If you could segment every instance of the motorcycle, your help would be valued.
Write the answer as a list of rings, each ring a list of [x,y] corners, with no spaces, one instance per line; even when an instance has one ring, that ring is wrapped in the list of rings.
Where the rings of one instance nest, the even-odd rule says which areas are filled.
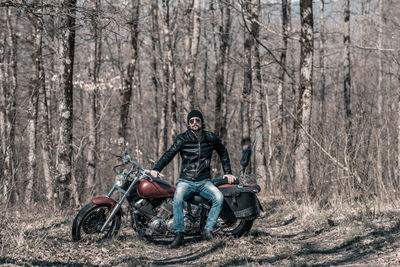
[[[123,202],[127,200],[127,211],[131,218],[131,226],[140,237],[147,238],[167,237],[173,235],[173,198],[176,187],[161,179],[152,177],[149,169],[144,168],[132,159],[122,146],[122,156],[119,156],[123,163],[114,167],[113,171],[117,174],[116,181],[106,196],[95,197],[77,213],[72,225],[72,241],[98,242],[116,236],[120,230],[122,217],[127,214],[122,210]],[[212,181],[224,195],[224,202],[223,207],[214,230],[214,234],[230,235],[236,237],[247,235],[250,231],[262,208],[256,194],[260,192],[260,186],[256,184],[251,185],[229,184],[227,180],[222,178],[217,178]],[[184,209],[184,222],[186,230],[185,235],[200,235],[205,225],[212,203],[198,195],[194,195],[186,201]],[[242,177],[246,175],[246,170],[249,163],[252,148],[244,151],[240,164],[244,167]],[[115,200],[112,196],[116,191],[121,193],[119,199]]]

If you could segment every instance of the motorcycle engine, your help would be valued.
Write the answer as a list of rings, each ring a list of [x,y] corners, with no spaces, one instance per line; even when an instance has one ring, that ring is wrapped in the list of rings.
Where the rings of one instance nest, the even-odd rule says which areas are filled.
[[[145,225],[147,225],[146,230],[145,228],[146,235],[150,236],[156,234],[165,234],[168,232],[173,232],[173,200],[170,198],[168,198],[155,207],[151,203],[144,199],[142,199],[135,204],[138,212],[147,218]]]
[[[160,234],[164,234],[168,231],[169,232],[173,231],[173,200],[170,198],[164,201],[155,209],[156,213],[151,222],[149,225],[149,227],[153,233]]]

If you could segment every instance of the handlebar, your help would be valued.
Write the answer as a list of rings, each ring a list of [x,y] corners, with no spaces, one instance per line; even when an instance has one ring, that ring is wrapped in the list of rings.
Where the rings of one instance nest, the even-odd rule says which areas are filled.
[[[133,170],[133,167],[135,167],[139,169],[142,173],[151,178],[153,178],[151,174],[151,170],[149,169],[145,169],[138,163],[132,160],[128,153],[122,150],[123,156],[116,156],[121,159],[122,159],[124,163],[117,165],[114,168],[113,166],[113,171],[118,174],[122,174],[122,172],[118,172],[117,169],[118,168],[128,163],[132,164],[133,165],[129,173]],[[157,178],[163,178],[164,176],[163,174],[159,173],[158,174]]]
[[[112,170],[113,170],[114,173],[119,174],[121,173],[117,171],[117,167],[118,168],[122,166],[126,164],[123,164],[125,163],[114,166]]]

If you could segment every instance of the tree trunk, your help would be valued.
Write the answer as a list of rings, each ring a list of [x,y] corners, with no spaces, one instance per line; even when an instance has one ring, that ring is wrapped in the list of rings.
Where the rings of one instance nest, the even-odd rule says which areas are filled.
[[[351,99],[351,63],[350,44],[351,46],[350,37],[350,0],[345,0],[344,11],[344,32],[343,36],[344,48],[344,65],[343,63],[344,78],[343,83],[345,119],[345,128],[346,132],[347,142],[346,146],[348,159],[350,164],[353,160],[353,145],[352,122]]]
[[[321,80],[320,113],[320,130],[323,135],[323,125],[325,121],[326,117],[326,72],[325,74],[326,66],[326,54],[325,47],[326,43],[325,28],[325,19],[324,15],[325,11],[325,0],[320,0],[320,38],[319,42],[320,48],[320,70]],[[323,143],[323,138],[322,141]]]
[[[288,4],[288,0],[282,0],[281,8],[282,18],[282,42],[283,46],[282,51],[280,57],[280,61],[281,67],[279,80],[277,92],[278,111],[278,115],[279,119],[277,123],[278,133],[279,131],[276,142],[275,170],[272,174],[276,179],[281,180],[282,177],[281,164],[283,153],[283,146],[286,139],[286,122],[284,109],[284,105],[286,101],[286,96],[285,98],[287,88],[286,83],[287,62],[288,44],[289,25],[288,16],[288,11],[289,7]]]
[[[39,119],[40,125],[38,131],[40,135],[41,156],[41,160],[43,172],[43,185],[45,189],[45,197],[48,202],[54,205],[55,185],[54,175],[56,175],[55,160],[53,156],[54,152],[54,140],[56,130],[52,126],[52,113],[57,114],[53,107],[56,100],[54,96],[58,83],[58,78],[54,79],[53,77],[59,77],[55,73],[55,65],[57,61],[55,58],[57,54],[54,48],[50,48],[51,58],[52,56],[51,64],[47,73],[44,68],[41,71],[40,78],[42,82],[39,89]],[[49,27],[48,31],[49,35],[49,39],[52,44],[56,44],[55,33],[55,24],[53,16],[49,16]],[[46,78],[48,78],[49,88],[46,85]],[[42,58],[43,56],[43,50],[42,52]]]
[[[259,49],[259,45],[256,43],[253,48],[252,54],[254,55],[254,64],[255,76],[253,77],[254,99],[255,97],[254,106],[254,112],[252,120],[252,127],[255,133],[254,139],[258,134],[259,136],[258,142],[255,148],[255,170],[256,174],[261,175],[262,179],[261,181],[266,181],[267,174],[266,167],[265,149],[264,134],[264,105],[262,101],[265,97],[261,71],[261,58]],[[257,0],[252,9],[251,29],[253,37],[259,41],[260,35],[259,16],[261,8],[260,2],[261,1]],[[273,189],[276,189],[274,180],[275,176],[270,176],[270,181]]]
[[[159,149],[158,153],[159,157],[167,150],[168,140],[168,129],[169,125],[167,117],[168,117],[169,103],[169,91],[171,84],[171,69],[170,69],[172,57],[172,49],[171,45],[172,43],[171,39],[170,26],[170,19],[169,0],[163,0],[163,33],[165,38],[164,41],[163,52],[162,56],[164,61],[163,64],[163,76],[164,80],[162,88],[161,99],[161,111],[160,116],[159,137]]]
[[[158,15],[158,0],[152,0],[151,5],[151,10],[152,22],[151,26],[152,35],[151,33],[152,53],[152,60],[151,64],[152,76],[152,81],[155,91],[155,95],[154,99],[155,103],[154,114],[155,120],[154,124],[156,130],[159,128],[160,120],[159,113],[160,115],[160,90],[162,93],[162,88],[160,88],[160,83],[161,79],[158,74],[157,58],[156,55],[161,52],[160,43],[160,37]],[[159,142],[155,142],[155,146],[154,148],[156,152],[157,159],[160,155],[158,154],[159,150]],[[155,133],[155,141],[160,139],[159,131],[157,130]]]
[[[42,57],[42,25],[41,18],[31,20],[33,24],[33,34],[34,32],[33,41],[34,47],[31,55],[32,63],[31,61],[32,75],[30,81],[28,115],[28,125],[27,129],[28,137],[28,173],[24,184],[25,192],[24,202],[26,206],[30,206],[32,198],[34,184],[37,184],[37,157],[36,153],[37,149],[37,136],[38,114],[39,90],[42,86],[43,82],[41,73],[43,68]],[[35,5],[39,4],[36,0]]]
[[[186,56],[185,61],[184,84],[183,95],[184,101],[183,105],[184,113],[186,113],[195,108],[199,109],[198,105],[196,87],[195,89],[196,83],[195,77],[197,62],[200,39],[200,31],[201,27],[200,20],[200,0],[194,0],[189,5],[186,11],[188,22],[187,20],[186,27],[185,48]]]
[[[41,78],[43,81],[40,88],[39,103],[39,111],[40,117],[41,147],[42,163],[45,192],[45,197],[48,202],[52,203],[54,199],[53,197],[54,193],[54,185],[53,176],[55,172],[54,169],[54,164],[51,157],[50,157],[53,146],[52,137],[50,127],[50,123],[49,108],[47,103],[48,99],[46,87],[44,82],[45,78],[44,73],[44,69],[41,72]]]
[[[177,116],[178,107],[176,99],[177,96],[175,72],[175,69],[172,63],[172,56],[171,59],[170,70],[171,92],[171,135],[172,142],[174,141],[178,134],[178,126],[179,128],[178,121],[178,114]],[[172,184],[176,184],[176,183],[179,178],[179,157],[175,157],[173,160],[173,176],[171,180]]]
[[[17,16],[11,12],[11,9],[7,9],[5,14],[6,18],[6,30],[3,37],[4,45],[2,57],[2,66],[1,71],[4,79],[0,79],[1,86],[3,91],[1,95],[2,99],[2,125],[1,129],[2,133],[1,140],[3,159],[2,166],[3,164],[2,204],[8,204],[10,201],[16,203],[19,198],[17,183],[15,173],[15,129],[16,123],[15,119],[17,114],[16,109],[16,95],[18,87],[17,70],[18,69],[17,50],[18,45],[14,25],[17,25]],[[9,47],[6,46],[7,43],[12,45]],[[11,21],[14,16],[15,22]]]
[[[244,150],[251,145],[250,139],[251,129],[251,112],[250,107],[252,99],[251,99],[253,87],[252,80],[253,75],[252,56],[252,52],[254,45],[254,39],[251,32],[244,28],[244,59],[243,86],[241,102],[241,120],[242,134],[241,139],[242,149]],[[252,0],[246,0],[243,4],[243,11],[245,14],[246,26],[247,24],[250,28],[252,24],[253,17],[251,10]],[[250,164],[248,170],[251,171]]]
[[[118,133],[119,138],[125,143],[127,136],[127,131],[129,116],[129,109],[131,100],[132,92],[132,85],[129,81],[132,70],[132,66],[129,62],[128,67],[128,79],[125,79],[124,87],[121,91],[120,113],[120,124],[119,128]]]
[[[384,118],[384,114],[383,107],[384,106],[383,99],[383,95],[386,95],[382,86],[383,74],[383,70],[382,51],[379,49],[382,49],[382,42],[383,20],[383,5],[382,0],[379,0],[378,3],[379,14],[378,25],[378,51],[377,49],[378,57],[378,77],[377,96],[378,94],[377,103],[377,118],[378,118],[376,123],[377,139],[376,150],[377,148],[377,156],[376,160],[377,168],[376,166],[377,172],[376,182],[377,186],[377,193],[382,199],[383,187],[384,187],[383,180],[383,166],[382,151],[383,147],[382,136],[383,131],[382,130]]]
[[[122,138],[124,142],[127,140],[128,134],[129,112],[131,102],[135,71],[137,62],[138,54],[138,32],[139,19],[140,1],[132,0],[132,8],[133,12],[132,17],[132,21],[130,22],[131,44],[132,53],[131,54],[131,59],[127,67],[127,76],[125,80],[125,86],[121,94],[120,120],[120,125],[118,133],[120,138]]]
[[[85,181],[86,184],[84,192],[84,199],[91,199],[93,195],[95,195],[96,178],[97,158],[96,152],[98,147],[97,126],[98,128],[97,121],[97,96],[98,92],[97,87],[97,81],[94,81],[93,87],[94,86],[93,90],[89,92],[88,115],[87,121],[89,129],[88,137],[87,158],[87,162],[88,168],[87,177]],[[95,62],[95,65],[100,63],[99,62]]]
[[[397,113],[398,118],[397,119],[397,142],[398,142],[397,147],[397,163],[396,174],[397,186],[396,190],[397,192],[400,186],[400,87],[398,87],[397,92],[397,101],[396,105]],[[399,68],[398,72],[399,82],[400,80],[400,65],[397,67]],[[400,52],[398,52],[398,56],[400,56]]]
[[[203,94],[202,101],[203,105],[206,109],[207,106],[207,103],[210,98],[209,94],[208,85],[208,76],[209,60],[208,47],[209,49],[208,42],[206,42],[204,51],[205,55],[204,58],[205,60],[203,68]],[[203,30],[203,37],[206,41],[207,39],[207,34],[206,30]]]
[[[309,196],[310,172],[310,144],[308,135],[310,131],[311,117],[312,78],[313,66],[313,15],[312,0],[300,0],[300,7],[301,29],[300,44],[301,48],[300,61],[300,80],[299,95],[296,116],[297,114],[296,131],[295,166],[295,179],[296,193],[300,193],[305,198]]]
[[[64,28],[62,53],[64,61],[63,64],[63,89],[62,87],[63,93],[59,104],[60,120],[60,130],[58,153],[58,163],[57,168],[59,173],[58,182],[58,186],[59,200],[62,207],[69,206],[72,195],[72,190],[71,186],[72,176],[72,159],[73,145],[72,141],[73,119],[73,70],[75,46],[75,18],[76,0],[67,0],[62,4],[66,12],[66,16],[63,20],[65,29]]]
[[[98,81],[102,60],[102,32],[99,15],[97,13],[92,17],[93,37],[92,47],[93,46],[89,70],[89,75],[93,83],[93,88],[89,92],[89,106],[88,125],[89,129],[87,153],[88,171],[84,195],[86,199],[91,199],[96,193],[95,189],[97,181],[96,181],[98,141],[98,120],[97,109]],[[93,5],[96,12],[100,12],[101,6],[101,2],[98,0],[93,0]]]
[[[6,203],[8,187],[8,177],[5,176],[5,156],[7,152],[7,148],[6,135],[7,137],[6,128],[6,110],[7,112],[6,105],[6,87],[5,89],[6,84],[5,79],[6,75],[5,70],[5,55],[6,47],[5,49],[6,41],[6,36],[5,31],[0,31],[0,43],[1,41],[0,50],[0,137],[1,141],[0,143],[1,147],[0,152],[0,194],[2,201],[1,205]],[[4,17],[3,10],[0,10],[0,16]]]
[[[171,118],[171,132],[169,136],[171,137],[171,143],[174,141],[178,134],[179,129],[178,120],[178,110],[177,97],[176,76],[175,67],[173,61],[174,56],[172,48],[173,47],[172,42],[172,37],[168,38],[169,42],[167,44],[169,48],[167,54],[168,56],[167,61],[168,59],[169,78],[169,82],[168,84],[171,91],[171,112],[170,110]],[[175,184],[179,178],[179,157],[175,157],[173,160],[173,175],[171,179],[171,184]],[[165,100],[168,101],[168,99]]]
[[[226,95],[225,76],[227,60],[227,53],[231,43],[230,30],[231,32],[231,11],[230,0],[226,3],[219,3],[220,9],[220,18],[218,21],[214,16],[214,24],[218,29],[215,30],[216,35],[214,40],[220,40],[214,42],[215,51],[216,55],[216,91],[215,114],[215,120],[214,131],[216,135],[221,137],[221,133],[225,133],[227,129],[223,129],[223,120],[224,116],[223,111],[223,104],[225,100]],[[214,9],[213,5],[211,8]]]
[[[291,37],[294,32],[292,25],[292,14],[291,1],[293,0],[286,0],[288,1],[287,6],[287,15],[288,23],[287,21],[288,35],[288,46],[287,61],[286,66],[293,66],[296,64],[295,55],[295,44]],[[295,105],[296,99],[296,92],[298,88],[297,80],[295,79],[296,75],[295,67],[291,67],[288,71],[289,74],[290,72],[290,82],[291,96],[290,98],[294,100],[292,106],[294,107],[290,110],[294,113],[296,113],[296,103]],[[289,125],[289,121],[286,126],[288,127],[290,125],[294,133],[295,124],[291,119],[290,123]]]

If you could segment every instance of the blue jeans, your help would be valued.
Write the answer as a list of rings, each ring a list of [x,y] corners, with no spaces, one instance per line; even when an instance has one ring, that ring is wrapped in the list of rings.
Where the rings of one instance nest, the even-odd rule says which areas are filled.
[[[209,213],[206,223],[205,228],[211,231],[213,230],[223,205],[223,201],[224,199],[223,195],[217,187],[209,180],[205,180],[196,182],[180,179],[177,185],[176,190],[174,196],[173,211],[174,217],[174,232],[183,232],[185,231],[183,210],[184,202],[196,193],[204,198],[212,201],[212,206]]]

